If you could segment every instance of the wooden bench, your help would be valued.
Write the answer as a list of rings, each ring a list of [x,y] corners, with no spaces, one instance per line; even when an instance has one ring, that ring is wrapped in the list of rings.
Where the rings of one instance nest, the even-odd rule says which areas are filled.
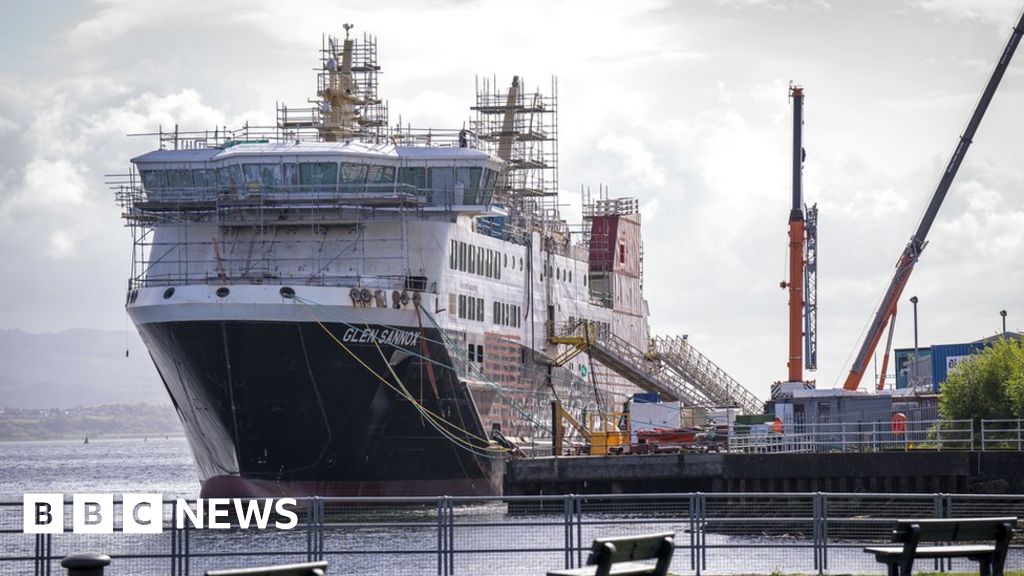
[[[235,569],[217,570],[210,570],[205,573],[206,576],[325,576],[327,565],[326,561],[311,562],[283,565],[260,567]]]
[[[664,576],[669,568],[674,551],[673,532],[637,536],[599,539],[594,540],[586,567],[548,572],[548,576]],[[642,562],[656,559],[656,563]]]
[[[930,519],[912,520],[898,520],[893,533],[892,541],[903,546],[869,547],[863,550],[876,556],[876,560],[887,565],[889,576],[910,576],[914,560],[918,558],[944,559],[949,558],[964,558],[979,562],[981,576],[1002,576],[1008,549],[1017,521],[1014,517],[995,518]],[[973,544],[938,546],[919,546],[920,542],[941,543],[973,542]],[[977,544],[978,542],[990,541],[994,544]]]

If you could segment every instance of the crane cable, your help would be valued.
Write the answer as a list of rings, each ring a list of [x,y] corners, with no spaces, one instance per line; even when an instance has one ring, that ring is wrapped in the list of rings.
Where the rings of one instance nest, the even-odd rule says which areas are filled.
[[[533,414],[518,406],[508,397],[509,390],[498,383],[488,378],[478,367],[468,360],[467,356],[460,346],[456,345],[428,311],[420,306],[420,308],[440,334],[440,340],[419,336],[426,342],[443,346],[466,364],[470,371],[482,382],[490,387],[499,396],[516,412],[525,419],[540,429],[549,429],[549,427],[538,420]],[[425,356],[413,350],[399,347],[408,354],[430,364],[455,372],[453,366]],[[345,320],[340,315],[327,313],[323,315],[330,320],[343,324],[361,333],[369,332]],[[321,308],[330,308],[314,301],[295,296],[294,298]],[[368,324],[366,318],[355,314],[350,314],[365,325]],[[391,329],[402,329],[392,325],[378,323],[378,325]]]
[[[313,308],[302,299],[296,296],[294,299],[304,306],[310,309],[315,323],[340,347],[360,364],[365,369],[388,387],[411,403],[427,420],[432,426],[450,440],[476,454],[487,457],[496,457],[489,454],[478,452],[482,450],[488,452],[507,453],[510,449],[487,446],[478,446],[466,440],[453,435],[450,431],[443,429],[439,424],[444,424],[468,436],[489,444],[488,440],[484,439],[436,414],[421,404],[408,392],[384,355],[376,339],[371,339],[401,388],[397,387],[373,369],[334,335],[326,325],[312,312]]]

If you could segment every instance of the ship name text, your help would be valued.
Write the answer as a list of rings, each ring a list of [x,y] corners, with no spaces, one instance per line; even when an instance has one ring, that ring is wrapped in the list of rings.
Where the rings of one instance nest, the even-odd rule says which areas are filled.
[[[361,343],[369,343],[388,344],[396,346],[411,346],[417,343],[419,336],[417,332],[403,330],[370,328],[366,329],[348,328],[342,336],[342,342]]]

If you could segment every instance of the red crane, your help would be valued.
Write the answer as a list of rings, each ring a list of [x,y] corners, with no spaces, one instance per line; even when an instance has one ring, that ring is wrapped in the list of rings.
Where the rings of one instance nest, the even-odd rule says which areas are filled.
[[[925,213],[916,231],[904,249],[896,265],[896,271],[885,293],[843,386],[847,390],[857,390],[871,357],[874,352],[887,324],[890,328],[889,341],[890,347],[897,303],[922,252],[927,244],[927,234],[968,150],[978,127],[1019,43],[1024,32],[1024,11],[1017,22],[999,60],[942,176]],[[883,375],[879,381],[879,387],[884,386],[884,376],[889,351],[883,364]]]

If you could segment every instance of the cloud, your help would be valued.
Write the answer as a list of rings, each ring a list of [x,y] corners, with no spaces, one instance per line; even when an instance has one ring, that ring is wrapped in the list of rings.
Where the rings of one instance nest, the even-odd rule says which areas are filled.
[[[76,241],[72,236],[70,232],[66,230],[58,230],[51,234],[47,252],[53,259],[59,259],[71,256],[74,252]]]
[[[73,206],[83,204],[86,200],[86,187],[82,174],[84,170],[82,166],[77,166],[67,159],[38,157],[32,160],[24,169],[23,186],[20,200],[22,204],[34,209],[45,209],[49,206]]]
[[[718,4],[735,8],[763,7],[775,10],[798,9],[831,9],[831,3],[826,0],[717,0]]]
[[[6,229],[15,229],[20,233],[39,233],[48,239],[44,255],[57,259],[71,257],[108,223],[98,216],[112,208],[112,198],[94,168],[104,165],[122,171],[126,166],[116,164],[125,160],[125,133],[154,131],[159,125],[169,130],[177,123],[187,126],[211,128],[227,123],[224,113],[204,104],[198,92],[190,89],[167,95],[142,94],[109,106],[95,108],[93,102],[122,94],[124,89],[113,84],[90,82],[71,77],[65,82],[53,84],[42,92],[44,105],[39,107],[30,121],[30,129],[20,136],[25,145],[22,151],[27,158],[21,166],[4,165],[3,194],[0,198],[0,220]]]
[[[202,23],[205,19],[212,23],[231,18],[230,14],[237,13],[245,8],[246,3],[232,0],[180,0],[173,2],[166,2],[159,0],[95,0],[98,9],[94,15],[79,22],[68,32],[68,39],[75,45],[81,48],[89,45],[114,43],[124,36],[135,32],[166,27],[178,22]],[[216,21],[207,20],[216,16]]]
[[[1016,0],[910,0],[912,5],[920,9],[946,18],[975,20],[1009,26],[1016,22],[1015,16],[1020,14],[1020,3]]]
[[[597,145],[598,149],[613,157],[622,173],[634,180],[641,186],[645,188],[662,186],[665,182],[666,177],[663,169],[651,151],[647,148],[643,142],[634,136],[618,134],[610,134],[601,137]]]
[[[14,132],[19,128],[18,124],[11,120],[1,115],[0,116],[0,135],[10,132]]]

